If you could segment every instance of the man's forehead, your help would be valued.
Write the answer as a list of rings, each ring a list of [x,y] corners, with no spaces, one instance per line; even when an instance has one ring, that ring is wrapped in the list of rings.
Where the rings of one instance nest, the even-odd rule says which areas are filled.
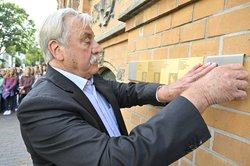
[[[83,31],[82,32],[86,34],[90,34],[93,35],[94,34],[92,29],[88,26],[84,26],[86,27],[83,27]]]
[[[90,36],[88,35],[94,36],[94,31],[93,33],[92,29],[88,26],[85,27],[84,26],[81,32],[81,35],[87,35]]]
[[[76,31],[80,31],[77,33],[82,33],[80,34],[85,33],[91,35],[93,35],[94,34],[92,28],[91,29],[90,25],[86,25],[82,20],[76,17],[69,17],[67,18],[68,26],[69,24],[72,28],[73,32],[74,31],[73,29],[78,30]]]

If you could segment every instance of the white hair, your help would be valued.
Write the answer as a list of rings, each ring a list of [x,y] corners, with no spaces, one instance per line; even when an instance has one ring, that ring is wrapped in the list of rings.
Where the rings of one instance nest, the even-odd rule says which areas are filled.
[[[55,13],[48,16],[43,23],[40,28],[39,33],[38,40],[39,38],[39,44],[43,52],[46,63],[48,63],[53,57],[48,48],[48,44],[50,40],[55,40],[66,46],[68,43],[68,30],[66,25],[65,24],[65,17],[67,16],[71,16],[76,17],[83,22],[84,26],[91,26],[92,24],[92,17],[86,13],[81,13],[71,8],[63,8],[65,9],[60,9],[55,12]]]

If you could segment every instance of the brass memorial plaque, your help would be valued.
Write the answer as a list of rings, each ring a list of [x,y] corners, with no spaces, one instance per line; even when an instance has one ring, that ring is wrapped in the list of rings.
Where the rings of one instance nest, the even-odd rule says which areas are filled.
[[[151,82],[165,84],[170,84],[176,81],[181,78],[194,66],[198,64],[202,64],[207,62],[214,62],[219,64],[219,65],[231,63],[239,63],[243,64],[244,58],[244,54],[239,54],[235,55],[229,55],[213,57],[195,57],[187,58],[171,59],[167,59],[151,61],[131,62],[129,64],[129,79],[132,80],[143,82]],[[205,62],[204,61],[205,58]]]

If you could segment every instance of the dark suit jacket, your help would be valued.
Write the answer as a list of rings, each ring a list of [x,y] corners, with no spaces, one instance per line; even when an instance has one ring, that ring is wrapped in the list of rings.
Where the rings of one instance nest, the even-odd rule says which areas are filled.
[[[45,166],[53,165],[64,166],[126,166],[165,166],[175,161],[200,145],[210,137],[207,127],[197,109],[188,100],[183,97],[178,97],[166,106],[147,122],[134,128],[128,136],[126,129],[120,110],[122,108],[145,104],[160,105],[155,98],[155,93],[159,84],[133,83],[127,84],[104,80],[98,75],[94,75],[94,83],[97,89],[111,104],[118,122],[119,128],[123,136],[119,137],[109,137],[106,129],[89,100],[77,86],[61,74],[48,66],[47,74],[37,82],[35,86],[23,100],[19,107],[18,114],[22,135],[27,148],[32,157],[34,165]]]

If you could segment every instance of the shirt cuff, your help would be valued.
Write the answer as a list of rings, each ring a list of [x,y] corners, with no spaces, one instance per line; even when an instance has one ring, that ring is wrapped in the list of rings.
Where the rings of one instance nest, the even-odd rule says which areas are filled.
[[[158,88],[157,86],[156,92],[156,96],[155,94],[156,98],[156,99],[159,103],[166,104],[166,102],[164,101],[160,101],[157,94],[158,90],[163,86],[161,84]]]

